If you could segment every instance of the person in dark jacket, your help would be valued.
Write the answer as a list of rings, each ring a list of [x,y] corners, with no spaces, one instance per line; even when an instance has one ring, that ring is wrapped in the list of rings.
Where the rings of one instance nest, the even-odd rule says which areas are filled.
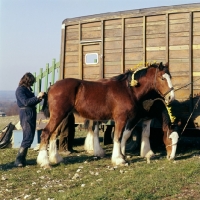
[[[36,119],[37,115],[36,110],[36,106],[42,99],[45,94],[44,92],[40,92],[36,97],[34,94],[31,87],[34,83],[35,82],[35,78],[32,74],[28,72],[21,79],[15,93],[17,101],[17,104],[20,109],[19,114],[20,119],[20,123],[22,127],[23,133],[23,137],[14,165],[17,167],[24,167],[26,164],[26,157],[28,149],[31,145],[34,139],[36,127]]]

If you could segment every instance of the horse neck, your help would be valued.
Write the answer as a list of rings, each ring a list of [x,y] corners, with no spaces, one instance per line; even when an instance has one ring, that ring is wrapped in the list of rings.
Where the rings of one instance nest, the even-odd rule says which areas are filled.
[[[143,81],[144,82],[140,82],[140,86],[138,88],[137,86],[133,88],[135,97],[136,97],[139,102],[140,100],[149,96],[151,96],[151,93],[156,92],[155,88],[152,81],[152,83],[150,83]]]
[[[162,123],[162,129],[164,132],[169,130],[171,123],[170,117],[166,108],[166,106],[162,111],[162,120],[161,125]]]
[[[156,98],[153,99],[158,99],[154,101],[153,105],[152,105],[148,114],[150,118],[156,118],[160,123],[162,127],[163,132],[164,131],[166,131],[170,128],[171,122],[170,117],[169,115],[166,107],[161,98],[161,101],[160,99],[156,97]],[[158,96],[159,98],[159,95]]]

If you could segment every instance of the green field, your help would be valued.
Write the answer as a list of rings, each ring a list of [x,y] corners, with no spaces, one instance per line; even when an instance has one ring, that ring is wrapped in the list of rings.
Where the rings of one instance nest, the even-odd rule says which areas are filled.
[[[144,159],[139,156],[139,150],[132,152],[127,152],[127,166],[112,166],[111,161],[112,145],[102,145],[107,155],[101,159],[88,154],[84,150],[83,144],[86,133],[82,131],[77,130],[74,148],[75,152],[64,158],[64,162],[51,168],[52,169],[42,169],[36,163],[37,151],[30,149],[27,156],[28,165],[24,168],[20,169],[13,166],[14,159],[17,153],[17,149],[8,148],[4,149],[0,149],[0,199],[6,199],[55,200],[65,200],[72,199],[81,200],[85,199],[108,200],[108,199],[119,200],[123,199],[130,200],[147,200],[151,199],[173,200],[182,199],[195,200],[200,199],[200,144],[197,140],[183,141],[178,145],[177,154],[175,161],[170,161],[166,160],[166,153],[164,147],[160,146],[153,149],[156,155],[149,165]],[[12,120],[8,119],[6,123]],[[101,141],[103,140],[101,132]]]

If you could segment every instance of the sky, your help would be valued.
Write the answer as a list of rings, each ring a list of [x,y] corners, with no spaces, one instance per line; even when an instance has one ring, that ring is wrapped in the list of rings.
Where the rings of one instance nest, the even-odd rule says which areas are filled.
[[[35,73],[39,74],[40,67],[41,68],[45,69],[47,62],[51,65],[53,58],[58,62],[60,57],[61,35],[61,29],[62,21],[67,18],[79,17],[84,16],[103,13],[145,8],[165,6],[185,4],[195,3],[199,3],[199,0],[195,1],[195,0],[141,0],[138,1],[134,0],[0,0],[0,91],[15,91],[22,76],[27,72]]]

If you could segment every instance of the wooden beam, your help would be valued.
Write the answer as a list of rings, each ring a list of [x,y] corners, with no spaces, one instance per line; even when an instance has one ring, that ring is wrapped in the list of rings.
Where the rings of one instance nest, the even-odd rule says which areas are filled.
[[[192,83],[190,86],[190,92],[192,98],[193,96],[193,85],[192,81],[193,83],[193,48],[192,50],[193,44],[193,14],[191,11],[189,14],[189,66],[190,82]]]
[[[62,24],[61,35],[61,48],[60,63],[60,77],[59,77],[61,80],[64,79],[64,67],[65,63],[64,65],[65,59],[65,44],[66,46],[65,39],[65,28],[66,30],[65,24]]]
[[[83,63],[82,54],[82,50],[83,48],[81,43],[82,37],[81,35],[82,31],[82,27],[80,26],[82,26],[80,22],[79,23],[79,78],[82,79],[83,79]]]
[[[125,69],[124,63],[125,51],[125,20],[126,19],[122,18],[122,26],[121,24],[122,28],[121,31],[122,29],[122,34],[121,38],[122,42],[122,46],[121,49],[122,47],[121,58],[121,73],[124,73]]]
[[[166,17],[166,62],[170,63],[169,62],[169,15],[167,12]]]
[[[104,20],[102,20],[101,23],[101,42],[99,42],[100,48],[100,78],[104,78]]]
[[[146,16],[143,16],[143,65],[147,64],[146,63]]]

